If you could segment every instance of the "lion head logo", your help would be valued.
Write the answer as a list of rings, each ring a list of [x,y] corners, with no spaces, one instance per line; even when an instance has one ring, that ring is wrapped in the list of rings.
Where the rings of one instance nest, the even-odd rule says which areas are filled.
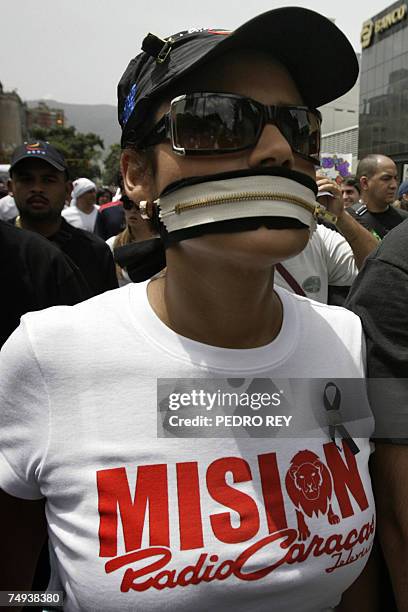
[[[297,509],[296,511],[298,526],[298,535],[299,539],[303,540],[310,536],[310,532],[305,521],[304,514],[311,518],[314,513],[317,517],[320,513],[323,515],[327,514],[328,520],[330,524],[335,524],[339,522],[339,517],[334,514],[331,506],[332,486],[332,482],[330,473],[327,467],[322,463],[317,454],[308,450],[299,451],[291,460],[291,464],[287,472],[285,480],[286,488],[289,496],[292,502]]]
[[[294,465],[290,468],[289,472],[292,477],[296,488],[302,491],[305,498],[309,500],[315,500],[320,498],[320,491],[323,481],[320,461],[313,462],[315,463],[305,462],[298,466]]]

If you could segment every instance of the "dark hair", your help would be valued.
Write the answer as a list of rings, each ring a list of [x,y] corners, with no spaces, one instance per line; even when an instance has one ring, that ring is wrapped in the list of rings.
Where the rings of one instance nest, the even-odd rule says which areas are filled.
[[[102,187],[104,188],[99,189],[97,193],[97,201],[98,199],[98,198],[104,195],[107,195],[111,200],[113,196],[113,195],[111,191],[106,187]]]
[[[346,186],[353,187],[360,193],[360,184],[356,177],[352,176],[349,176],[345,178],[342,184],[342,186]]]

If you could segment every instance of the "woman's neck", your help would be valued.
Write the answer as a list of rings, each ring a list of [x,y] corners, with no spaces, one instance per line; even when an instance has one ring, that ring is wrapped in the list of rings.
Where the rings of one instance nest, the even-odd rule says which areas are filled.
[[[167,275],[151,282],[148,288],[149,302],[159,318],[169,327],[181,335],[206,344],[227,348],[242,349],[254,348],[268,344],[278,335],[282,325],[283,317],[282,303],[273,289],[273,272],[270,267],[262,270],[233,265],[223,262],[211,266],[208,261],[194,261],[194,266],[184,265],[182,261],[175,262],[173,257],[168,258]]]

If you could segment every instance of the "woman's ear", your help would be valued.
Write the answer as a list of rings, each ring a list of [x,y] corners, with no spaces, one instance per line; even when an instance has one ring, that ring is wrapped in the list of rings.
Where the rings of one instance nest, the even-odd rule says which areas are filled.
[[[150,158],[146,153],[132,149],[125,149],[122,153],[120,164],[126,194],[133,202],[138,203],[143,200],[148,201],[152,201],[156,198],[154,177],[153,170]]]

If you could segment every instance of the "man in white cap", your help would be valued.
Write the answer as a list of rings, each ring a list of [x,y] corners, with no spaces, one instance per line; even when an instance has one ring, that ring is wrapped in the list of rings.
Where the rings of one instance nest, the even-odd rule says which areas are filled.
[[[71,194],[71,198],[70,206],[63,210],[62,214],[68,222],[75,227],[91,232],[94,231],[98,213],[98,208],[96,204],[96,184],[87,178],[78,178],[73,183],[73,190]]]

